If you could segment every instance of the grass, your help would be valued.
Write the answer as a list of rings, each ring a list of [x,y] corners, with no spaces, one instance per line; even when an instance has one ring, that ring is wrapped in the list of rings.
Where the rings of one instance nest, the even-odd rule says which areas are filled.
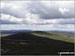
[[[41,43],[43,44],[39,43],[41,44],[37,44],[33,45],[35,44],[28,45],[14,44],[2,44],[2,48],[8,49],[8,52],[4,53],[1,54],[8,55],[8,54],[11,55],[55,55],[53,54],[57,55],[59,53],[57,52],[64,51],[73,51],[73,46],[70,44],[63,44],[63,46],[61,42],[61,44],[55,43],[56,44],[50,43]]]
[[[29,32],[31,33],[27,32],[29,33],[22,33],[11,35],[9,37],[9,34],[5,35],[2,35],[6,37],[2,37],[1,40],[1,49],[5,50],[0,53],[3,55],[60,55],[57,53],[62,51],[63,52],[74,52],[74,41],[73,43],[74,39],[70,38],[64,37],[64,34],[63,36],[60,32],[60,34],[57,33],[53,34],[55,33],[45,32]],[[21,43],[28,43],[26,44],[19,44]],[[60,40],[62,41],[57,41]],[[20,41],[17,41],[18,40]],[[6,51],[8,52],[5,52]]]
[[[2,37],[8,36],[13,34],[0,34],[1,38]]]
[[[74,42],[75,40],[72,38],[67,38],[61,35],[57,35],[51,34],[53,35],[49,34],[51,33],[47,34],[35,33],[31,33],[38,36],[40,36],[45,37],[53,39],[58,40],[69,42],[75,43]]]

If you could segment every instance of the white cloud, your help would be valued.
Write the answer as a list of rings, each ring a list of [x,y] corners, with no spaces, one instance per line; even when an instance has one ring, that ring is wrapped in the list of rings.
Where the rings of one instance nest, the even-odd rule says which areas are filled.
[[[23,19],[21,18],[17,18],[13,16],[6,14],[1,14],[1,15],[0,19],[4,21],[13,22],[18,23],[22,23]]]
[[[1,2],[1,8],[4,8],[6,4],[3,2]]]
[[[75,18],[70,18],[68,19],[60,19],[56,21],[60,24],[75,24]]]
[[[30,24],[38,23],[39,18],[40,19],[39,15],[35,14],[30,14],[30,13],[26,15],[25,21]]]
[[[68,10],[70,9],[65,8],[59,8],[59,11],[63,14],[70,11]]]
[[[68,24],[64,25],[60,24],[56,24],[44,25],[31,25],[19,24],[14,24],[16,25],[12,24],[7,24],[9,25],[1,25],[1,30],[29,30],[27,29],[32,30],[38,30],[49,31],[53,30],[66,31],[74,31],[74,25],[72,24]]]
[[[39,15],[35,14],[28,13],[27,15],[26,13],[26,18],[19,18],[6,14],[1,14],[1,20],[6,21],[10,22],[8,21],[13,22],[21,24],[19,23],[24,24],[26,23],[27,24],[35,24],[33,25],[38,24],[75,24],[74,20],[75,22],[75,18],[63,19],[64,18],[58,19],[41,19]]]
[[[1,18],[0,18],[2,21],[6,21],[10,23],[9,24],[11,23],[9,22],[14,22],[20,24],[25,24],[23,25],[12,25],[12,28],[11,25],[6,25],[2,26],[1,29],[8,29],[6,30],[13,29],[17,29],[15,30],[20,29],[25,29],[40,30],[62,30],[60,29],[65,30],[73,31],[74,29],[74,23],[75,25],[74,19],[75,21],[74,16],[74,1],[61,1],[63,2],[59,1],[2,1],[1,4],[1,9],[0,7],[1,11]]]
[[[1,4],[1,8],[0,8],[2,13],[11,15],[17,17],[25,17],[25,13],[26,15],[29,11],[28,7],[31,1],[24,1],[26,2],[22,1],[18,2],[20,1],[2,1]]]
[[[63,18],[68,17],[68,18],[71,17],[71,18],[74,17],[74,1],[63,1],[61,2],[61,1],[3,1],[1,2],[1,8],[0,8],[2,13],[9,14],[16,17],[22,17],[22,18],[25,18],[25,16],[27,13],[31,13],[31,14],[37,14],[37,15],[39,14],[40,16],[43,20],[45,18],[47,19],[48,18],[49,19],[58,17],[57,18],[60,18],[63,17]],[[69,12],[69,13],[66,13],[66,12]],[[62,12],[60,13],[60,12]],[[63,13],[61,14],[61,13]],[[59,11],[58,11],[59,10]],[[66,14],[65,14],[66,13]],[[62,15],[63,14],[63,15]]]

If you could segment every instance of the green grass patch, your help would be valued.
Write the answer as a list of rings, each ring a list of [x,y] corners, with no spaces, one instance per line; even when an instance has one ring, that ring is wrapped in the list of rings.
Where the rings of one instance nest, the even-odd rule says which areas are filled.
[[[63,36],[59,35],[49,34],[51,35],[47,34],[43,34],[37,33],[32,33],[33,35],[42,36],[40,37],[45,37],[53,39],[58,40],[69,42],[70,42],[74,43],[74,39],[70,38],[67,38]]]

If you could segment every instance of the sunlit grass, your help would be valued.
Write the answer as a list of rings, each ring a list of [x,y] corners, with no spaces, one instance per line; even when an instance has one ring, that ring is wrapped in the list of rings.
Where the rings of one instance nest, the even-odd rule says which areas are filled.
[[[3,37],[8,36],[13,34],[0,34],[0,37]]]
[[[33,33],[32,34],[39,36],[45,37],[53,39],[58,40],[69,42],[70,42],[74,43],[74,39],[70,38],[67,38],[63,36],[57,35],[53,35],[45,34]]]

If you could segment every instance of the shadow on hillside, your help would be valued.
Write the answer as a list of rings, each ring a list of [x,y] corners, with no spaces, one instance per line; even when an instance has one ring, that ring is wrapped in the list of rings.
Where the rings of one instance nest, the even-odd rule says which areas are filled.
[[[57,52],[68,52],[66,51],[70,52],[68,51],[73,52],[74,50],[74,43],[66,42],[58,40],[56,40],[44,37],[36,36],[30,33],[20,33],[16,34],[4,37],[1,38],[1,52],[2,50],[1,54],[4,55],[55,55],[59,53]]]

